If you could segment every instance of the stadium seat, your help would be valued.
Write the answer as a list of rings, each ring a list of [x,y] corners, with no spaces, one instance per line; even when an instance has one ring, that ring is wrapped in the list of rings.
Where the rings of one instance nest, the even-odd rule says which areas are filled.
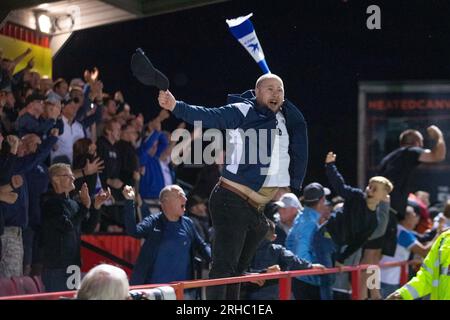
[[[33,276],[32,278],[36,285],[40,293],[41,292],[46,292],[45,289],[44,283],[43,282],[41,276]]]
[[[8,296],[15,295],[19,294],[17,292],[16,286],[12,279],[10,278],[0,278],[0,296]]]
[[[35,282],[31,277],[25,276],[21,276],[23,277],[13,277],[11,278],[15,285],[16,286],[17,294],[21,295],[22,294],[35,294],[40,292],[38,287]]]

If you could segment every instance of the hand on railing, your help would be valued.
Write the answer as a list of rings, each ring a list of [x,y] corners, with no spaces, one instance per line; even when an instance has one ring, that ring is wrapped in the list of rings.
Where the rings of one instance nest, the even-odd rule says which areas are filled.
[[[395,292],[391,294],[384,300],[403,300],[403,299],[400,294],[401,293]]]
[[[264,273],[269,273],[280,272],[281,270],[279,265],[272,265],[267,268]],[[254,280],[249,282],[257,285],[261,287],[264,285],[265,281],[266,280]],[[254,273],[257,274],[259,273]]]

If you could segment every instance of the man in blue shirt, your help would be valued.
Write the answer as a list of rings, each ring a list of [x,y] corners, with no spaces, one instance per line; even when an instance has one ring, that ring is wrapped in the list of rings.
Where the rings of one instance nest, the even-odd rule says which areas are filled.
[[[321,216],[321,212],[324,212],[326,208],[326,195],[330,195],[330,190],[317,183],[312,183],[305,187],[303,195],[303,202],[305,206],[302,212],[297,215],[294,224],[287,237],[286,242],[286,247],[293,252],[298,257],[306,261],[315,262],[317,258],[312,250],[312,246],[313,238],[319,226]],[[301,277],[293,278],[292,287],[295,298],[299,300],[321,300],[319,276],[303,276]]]
[[[132,285],[136,285],[152,283],[166,283],[174,281],[193,280],[193,270],[194,248],[207,262],[211,260],[210,248],[198,234],[191,219],[184,216],[186,197],[183,190],[178,185],[169,185],[161,190],[160,197],[162,212],[158,214],[146,217],[143,221],[136,225],[134,205],[135,193],[132,187],[126,185],[123,190],[123,194],[126,200],[124,216],[126,232],[133,237],[146,239],[142,247],[134,268],[130,281]]]

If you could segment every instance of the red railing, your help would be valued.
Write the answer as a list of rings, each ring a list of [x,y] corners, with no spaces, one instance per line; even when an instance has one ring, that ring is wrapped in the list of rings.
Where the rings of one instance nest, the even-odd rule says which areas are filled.
[[[346,272],[350,272],[352,281],[352,300],[360,300],[360,286],[361,272],[373,265],[359,265],[357,266],[346,266],[334,268],[294,271],[279,272],[263,274],[249,275],[237,277],[203,280],[188,281],[165,284],[158,284],[135,286],[131,287],[132,290],[147,289],[163,286],[171,286],[175,291],[177,300],[184,300],[184,290],[187,289],[247,282],[258,280],[266,280],[279,279],[279,296],[280,300],[290,300],[291,294],[291,281],[293,277],[312,275],[321,275]],[[75,291],[60,292],[17,296],[1,297],[0,300],[56,300],[63,297],[70,298],[74,297]],[[408,277],[408,265],[418,263],[415,261],[403,261],[401,262],[392,262],[380,264],[379,268],[394,267],[401,267],[401,272],[400,285],[406,284]]]

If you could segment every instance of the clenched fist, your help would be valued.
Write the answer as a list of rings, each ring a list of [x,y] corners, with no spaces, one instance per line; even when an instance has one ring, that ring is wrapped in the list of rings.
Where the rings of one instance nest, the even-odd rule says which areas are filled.
[[[427,128],[427,132],[430,138],[434,140],[438,140],[438,139],[442,138],[443,135],[441,131],[437,126],[433,125]]]
[[[328,152],[327,156],[326,157],[325,163],[332,163],[336,161],[336,154],[332,152]]]
[[[176,100],[175,98],[169,90],[164,91],[160,90],[159,92],[158,101],[161,107],[166,110],[173,111],[173,108],[174,110],[176,104]]]

